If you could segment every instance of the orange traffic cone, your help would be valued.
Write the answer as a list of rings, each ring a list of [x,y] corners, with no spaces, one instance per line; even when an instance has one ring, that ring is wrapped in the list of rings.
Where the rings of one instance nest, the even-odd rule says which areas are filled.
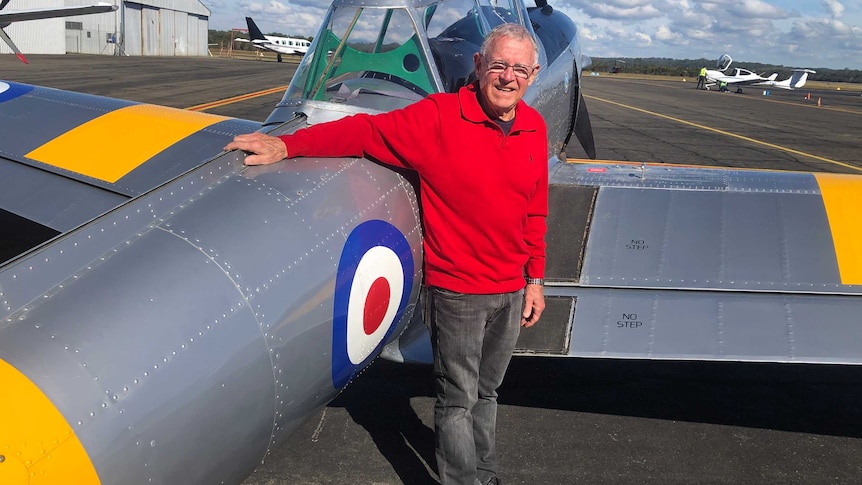
[[[810,100],[811,95],[810,92],[806,95],[805,99],[807,100]]]
[[[821,106],[821,99],[822,98],[818,97],[817,104],[818,108],[819,107]]]

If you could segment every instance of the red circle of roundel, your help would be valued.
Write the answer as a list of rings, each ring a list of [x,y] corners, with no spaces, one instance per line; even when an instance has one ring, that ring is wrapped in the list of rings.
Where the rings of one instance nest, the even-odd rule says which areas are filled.
[[[372,335],[380,326],[383,322],[385,314],[391,300],[390,295],[391,288],[386,278],[382,277],[378,277],[372,284],[367,296],[364,309],[363,328],[366,335]]]

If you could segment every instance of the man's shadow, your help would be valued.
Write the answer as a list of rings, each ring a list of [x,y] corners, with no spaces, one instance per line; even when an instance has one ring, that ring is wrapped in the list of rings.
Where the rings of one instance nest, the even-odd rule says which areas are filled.
[[[378,359],[346,388],[344,392],[328,406],[333,407],[343,407],[355,422],[367,431],[380,452],[392,466],[402,483],[421,485],[437,484],[437,468],[435,459],[433,421],[429,426],[422,421],[411,403],[411,397],[434,397],[432,367],[400,364]],[[427,418],[433,419],[430,413]]]

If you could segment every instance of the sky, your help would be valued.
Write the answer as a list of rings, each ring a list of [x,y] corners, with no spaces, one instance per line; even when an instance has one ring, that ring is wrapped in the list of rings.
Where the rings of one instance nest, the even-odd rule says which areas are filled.
[[[862,69],[862,0],[599,0],[549,0],[549,4],[570,16],[579,27],[582,53],[594,57],[663,57],[681,59],[717,59],[722,53],[730,54],[735,60],[803,68]],[[209,29],[221,30],[245,27],[244,17],[251,16],[264,33],[278,32],[290,35],[314,36],[330,3],[323,0],[201,0],[211,11]],[[533,6],[533,0],[526,0],[528,6]]]

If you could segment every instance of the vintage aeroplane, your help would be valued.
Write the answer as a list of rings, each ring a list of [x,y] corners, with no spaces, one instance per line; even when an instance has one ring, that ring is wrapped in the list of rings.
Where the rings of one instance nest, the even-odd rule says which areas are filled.
[[[28,63],[27,59],[21,52],[13,41],[3,29],[14,22],[36,20],[52,18],[85,15],[104,13],[118,10],[118,6],[102,2],[91,5],[35,8],[24,10],[6,11],[2,10],[9,4],[10,0],[3,0],[0,4],[0,39],[2,39],[23,63]]]
[[[732,63],[732,59],[729,55],[725,54],[718,59],[716,69],[706,71],[706,90],[717,85],[727,88],[735,87],[737,93],[742,93],[742,87],[747,85],[773,87],[790,90],[803,87],[806,83],[809,74],[817,72],[810,69],[795,69],[789,78],[776,82],[779,73],[774,73],[766,78],[747,69],[739,68],[733,68],[731,75],[727,71]]]
[[[271,51],[276,53],[278,62],[283,62],[282,54],[303,56],[306,53],[310,45],[310,41],[306,39],[268,35],[264,35],[251,17],[246,17],[246,21],[250,40],[240,38],[234,40],[240,42],[251,42],[254,47],[261,50]]]
[[[471,57],[490,28],[502,22],[521,22],[540,39],[540,70],[526,100],[544,114],[549,128],[550,203],[546,310],[541,324],[521,334],[519,354],[581,357],[861,363],[857,314],[862,310],[862,244],[856,236],[860,178],[840,175],[767,172],[565,161],[573,134],[589,156],[596,150],[580,86],[582,63],[575,24],[549,6],[467,0],[335,0],[283,98],[264,124],[7,82],[0,85],[0,347],[0,484],[92,482],[111,484],[237,483],[250,474],[302,421],[326,404],[378,355],[397,361],[428,362],[430,344],[417,307],[422,265],[420,209],[413,177],[362,158],[302,159],[261,167],[243,167],[244,154],[219,151],[235,134],[261,129],[278,134],[354,113],[392,110],[434,92],[453,91],[472,79]]]

